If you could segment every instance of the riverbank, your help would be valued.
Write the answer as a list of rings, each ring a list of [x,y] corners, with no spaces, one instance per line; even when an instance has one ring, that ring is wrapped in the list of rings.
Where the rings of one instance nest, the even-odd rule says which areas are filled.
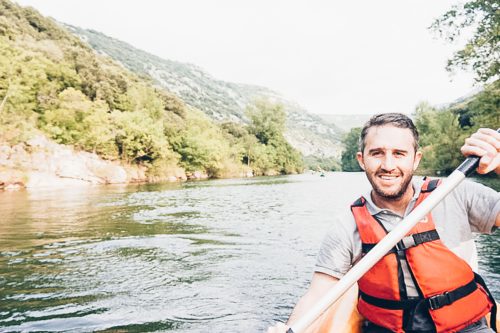
[[[0,143],[0,189],[9,190],[23,188],[33,189],[40,188],[62,188],[66,187],[108,184],[119,184],[185,181],[189,179],[208,179],[208,175],[202,171],[187,172],[183,168],[174,166],[165,171],[161,177],[148,175],[147,166],[126,164],[120,161],[110,161],[100,158],[97,154],[77,150],[70,146],[58,144],[40,134],[27,141],[12,146],[5,143]],[[242,169],[240,177],[250,177],[253,173]]]

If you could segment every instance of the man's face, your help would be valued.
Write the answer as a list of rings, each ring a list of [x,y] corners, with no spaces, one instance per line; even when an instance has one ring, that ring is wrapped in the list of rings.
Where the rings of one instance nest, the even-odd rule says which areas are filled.
[[[411,129],[399,128],[389,125],[370,128],[365,138],[365,147],[363,152],[357,152],[357,158],[361,167],[365,172],[376,194],[387,199],[399,199],[405,194],[411,181],[414,172],[418,166],[421,158],[421,152],[415,152],[414,145],[414,140]]]

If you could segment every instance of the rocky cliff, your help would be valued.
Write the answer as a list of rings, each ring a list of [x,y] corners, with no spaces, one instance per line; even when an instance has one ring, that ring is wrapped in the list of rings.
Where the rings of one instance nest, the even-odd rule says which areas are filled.
[[[117,161],[107,161],[92,153],[76,150],[70,146],[57,144],[40,134],[25,142],[12,146],[5,143],[0,145],[0,189],[35,188],[51,187],[49,188],[103,184],[122,184],[151,181],[172,181],[185,180],[189,178],[207,178],[200,172],[188,174],[181,168],[173,169],[161,179],[149,179],[146,174],[146,168],[136,165],[124,165]]]

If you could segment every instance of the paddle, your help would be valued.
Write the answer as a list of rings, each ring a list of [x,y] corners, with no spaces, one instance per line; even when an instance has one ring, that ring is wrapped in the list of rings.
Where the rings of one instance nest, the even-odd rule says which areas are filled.
[[[288,329],[287,333],[301,333],[308,327],[355,283],[373,266],[385,255],[422,219],[449,193],[467,176],[478,166],[480,157],[474,156],[470,156],[444,180],[442,184],[438,187],[402,221],[389,233],[370,251],[337,282],[308,312]],[[499,128],[496,132],[500,132]]]

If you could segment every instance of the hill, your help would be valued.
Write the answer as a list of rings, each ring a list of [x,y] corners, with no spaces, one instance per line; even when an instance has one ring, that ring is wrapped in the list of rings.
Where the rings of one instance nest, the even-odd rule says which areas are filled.
[[[328,123],[333,124],[338,127],[345,132],[349,132],[353,128],[358,127],[362,127],[369,119],[372,115],[359,114],[357,115],[342,115],[322,114],[317,115],[324,121]]]
[[[304,108],[269,89],[257,86],[227,82],[216,79],[197,66],[190,64],[164,59],[136,48],[126,43],[93,30],[87,30],[65,24],[68,29],[81,38],[99,53],[110,57],[119,62],[125,67],[139,75],[153,78],[156,84],[179,96],[184,102],[202,111],[211,118],[220,122],[227,121],[248,122],[245,112],[246,107],[251,104],[257,99],[263,98],[283,105],[287,115],[286,131],[285,135],[288,141],[305,155],[332,156],[339,157],[342,146],[340,142],[343,131],[333,124],[325,121],[319,117],[307,112]]]
[[[138,76],[110,58],[99,55],[82,40],[51,19],[45,18],[32,8],[24,8],[6,0],[0,0],[0,145],[7,151],[14,147],[24,154],[39,153],[31,150],[28,141],[41,135],[49,138],[59,144],[71,146],[76,150],[90,152],[107,161],[123,165],[142,167],[149,180],[160,180],[178,176],[180,168],[186,174],[203,174],[209,177],[227,177],[248,174],[272,174],[301,172],[302,166],[301,155],[287,143],[283,135],[285,118],[282,106],[272,102],[252,104],[252,117],[246,125],[216,123],[194,107],[185,103],[173,93],[153,84],[149,78]],[[0,160],[0,173],[17,165]],[[38,168],[28,162],[36,159],[21,157],[23,168]],[[53,148],[54,152],[67,150]]]

